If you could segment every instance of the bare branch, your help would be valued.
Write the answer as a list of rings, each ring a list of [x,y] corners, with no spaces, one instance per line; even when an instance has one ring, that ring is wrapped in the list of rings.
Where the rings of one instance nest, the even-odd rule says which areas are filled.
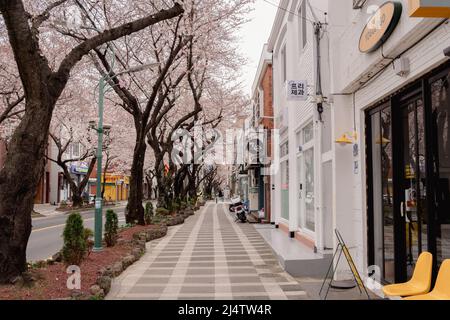
[[[58,70],[54,75],[54,80],[55,85],[66,82],[72,69],[82,58],[85,55],[95,48],[105,43],[115,40],[146,28],[159,22],[181,15],[184,11],[184,10],[179,3],[175,3],[173,7],[167,10],[162,10],[156,14],[145,17],[102,32],[78,45],[64,58]]]

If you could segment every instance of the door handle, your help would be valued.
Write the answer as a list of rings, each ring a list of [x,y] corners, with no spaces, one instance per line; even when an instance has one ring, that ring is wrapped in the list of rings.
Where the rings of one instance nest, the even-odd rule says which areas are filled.
[[[401,211],[401,217],[404,218],[405,217],[404,208],[404,202],[401,202],[400,213]]]

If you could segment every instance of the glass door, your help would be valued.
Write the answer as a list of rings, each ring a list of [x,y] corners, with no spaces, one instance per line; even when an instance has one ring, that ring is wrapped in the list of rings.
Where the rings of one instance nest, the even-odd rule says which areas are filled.
[[[314,177],[314,148],[312,147],[304,152],[303,159],[304,157],[304,168],[303,172],[304,176],[304,190],[305,214],[305,228],[310,231],[315,232],[315,200]]]
[[[450,258],[450,69],[447,69],[430,81],[431,88],[430,93],[432,112],[431,121],[432,135],[432,157],[434,173],[433,185],[436,210],[434,210],[432,231],[436,234],[433,238],[436,249],[436,269],[437,271],[443,261]]]
[[[373,245],[372,245],[374,264],[380,268],[382,280],[387,283],[395,283],[394,226],[393,187],[393,168],[392,127],[392,121],[390,105],[386,105],[371,114],[369,118],[370,134],[371,138],[370,145],[371,161],[370,166],[372,173],[372,180],[370,184],[372,191],[372,229]]]
[[[299,178],[298,181],[298,198],[297,202],[298,214],[298,229],[302,229],[304,225],[304,216],[303,212],[304,210],[303,206],[304,202],[304,189],[303,174],[302,165],[303,161],[303,157],[301,154],[297,156],[297,174]]]
[[[368,247],[369,263],[380,267],[383,281],[388,283],[403,282],[411,278],[419,255],[427,250],[435,257],[434,272],[436,274],[441,263],[450,257],[450,62],[427,78],[423,78],[401,94],[391,97],[390,101],[367,112],[366,123],[367,142],[368,212]]]
[[[399,239],[398,243],[403,254],[399,256],[399,263],[406,276],[406,279],[410,279],[413,273],[416,262],[420,254],[428,249],[427,238],[427,223],[426,182],[426,163],[425,122],[424,105],[421,96],[417,96],[408,100],[401,105],[401,122],[402,142],[400,155],[401,165],[401,173],[398,187],[400,188],[400,219],[399,224],[405,227],[403,239]]]
[[[290,216],[289,213],[289,162],[288,160],[281,162],[281,210],[282,208],[281,216],[284,220],[289,221]]]

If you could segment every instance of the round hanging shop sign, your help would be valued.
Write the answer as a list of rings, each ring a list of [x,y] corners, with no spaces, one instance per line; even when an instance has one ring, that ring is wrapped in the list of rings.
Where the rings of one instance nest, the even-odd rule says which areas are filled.
[[[359,43],[359,50],[363,53],[369,53],[378,49],[391,35],[400,21],[402,10],[402,3],[395,1],[390,1],[383,4],[370,19],[362,32]]]

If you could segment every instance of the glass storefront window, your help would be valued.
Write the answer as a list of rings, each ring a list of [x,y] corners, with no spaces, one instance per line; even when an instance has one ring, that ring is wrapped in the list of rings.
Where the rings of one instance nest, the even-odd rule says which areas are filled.
[[[394,224],[393,201],[392,158],[391,115],[390,108],[386,108],[378,112],[374,113],[371,117],[372,141],[371,145],[372,149],[373,192],[374,253],[375,263],[380,268],[383,277],[386,282],[394,282],[395,278],[394,249]]]
[[[282,213],[281,215],[283,219],[288,220],[289,220],[289,161],[285,161],[281,163],[281,177],[282,179],[281,184],[282,182],[281,189],[281,203]]]
[[[408,88],[393,97],[390,101],[367,112],[368,151],[372,155],[366,160],[371,174],[368,176],[369,202],[369,228],[370,262],[380,267],[384,282],[402,282],[411,277],[420,253],[429,250],[438,260],[434,268],[437,273],[442,262],[450,257],[450,69],[448,63],[446,69],[441,68],[425,78],[418,80],[414,87]],[[425,84],[429,86],[427,92],[420,89]]]
[[[431,84],[432,118],[433,138],[433,143],[436,147],[433,156],[436,178],[434,182],[435,186],[435,197],[437,201],[437,214],[435,219],[436,227],[436,236],[437,254],[438,267],[446,259],[450,259],[450,82],[450,72],[448,71]]]
[[[305,225],[306,229],[311,230],[309,231],[315,232],[315,205],[314,182],[314,148],[310,148],[304,152],[304,161],[305,169],[304,167],[305,181]]]
[[[282,144],[280,148],[280,155],[281,157],[285,157],[285,156],[289,155],[289,144],[290,143],[286,142]]]
[[[424,107],[421,96],[418,95],[400,106],[402,114],[403,141],[402,146],[403,153],[402,160],[402,165],[404,172],[399,186],[404,194],[404,208],[406,231],[405,229],[407,279],[412,276],[416,262],[420,254],[428,249],[427,240],[427,208],[425,187],[427,182],[426,169]]]
[[[313,140],[314,136],[314,126],[312,121],[311,123],[306,126],[303,130],[303,143],[305,144]]]

